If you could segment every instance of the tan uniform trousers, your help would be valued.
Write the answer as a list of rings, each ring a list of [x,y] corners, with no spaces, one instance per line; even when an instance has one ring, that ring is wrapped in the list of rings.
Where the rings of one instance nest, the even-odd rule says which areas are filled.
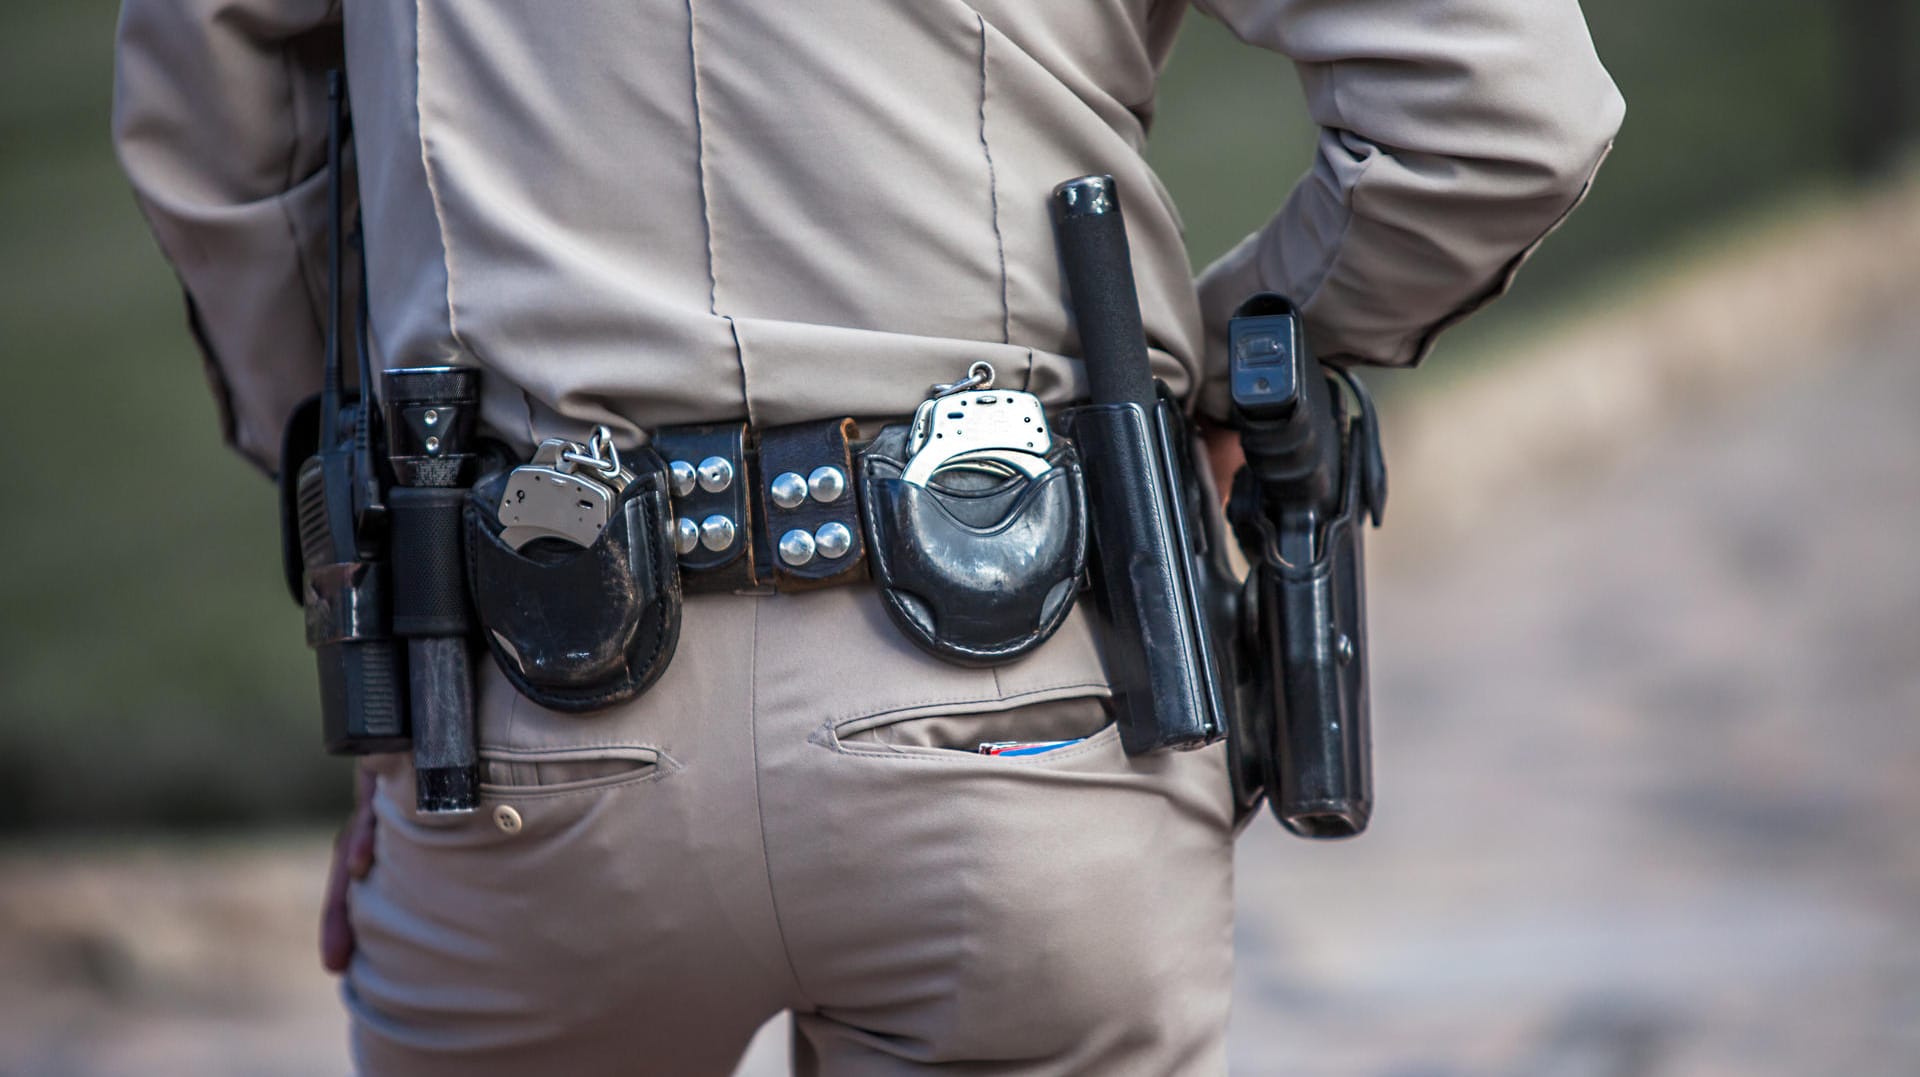
[[[371,1074],[727,1074],[767,1017],[793,1010],[797,1072],[842,1075],[909,1073],[944,1063],[978,1074],[1222,1074],[1230,989],[1232,812],[1222,749],[1130,759],[1120,749],[1084,608],[1026,661],[995,670],[961,670],[920,654],[895,634],[870,587],[847,587],[801,595],[691,597],[678,654],[661,682],[633,705],[589,716],[553,715],[516,696],[489,667],[482,686],[482,744],[489,781],[479,813],[450,821],[416,816],[405,756],[379,758],[377,866],[351,895],[358,949],[345,985],[359,1067]],[[1084,737],[1083,744],[1013,759],[979,755],[980,741]]]

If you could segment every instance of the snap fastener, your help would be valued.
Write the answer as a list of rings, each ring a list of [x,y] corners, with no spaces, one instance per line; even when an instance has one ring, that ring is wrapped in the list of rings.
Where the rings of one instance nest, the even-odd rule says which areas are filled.
[[[731,518],[723,515],[716,514],[705,518],[700,527],[702,544],[709,550],[717,552],[727,549],[733,544],[736,534],[736,526]]]
[[[813,470],[808,477],[807,485],[813,497],[819,502],[830,503],[840,498],[846,489],[846,476],[840,469],[830,466],[822,466]]]
[[[691,553],[699,543],[701,536],[700,527],[691,518],[681,517],[676,520],[674,541],[676,552],[681,555]]]
[[[814,533],[814,541],[819,555],[829,559],[836,559],[846,555],[852,547],[852,535],[848,527],[842,523],[835,521],[822,526]]]
[[[771,481],[769,494],[776,505],[784,509],[793,509],[805,500],[809,487],[808,481],[795,472],[783,472]]]
[[[813,559],[815,552],[815,538],[804,529],[793,529],[783,534],[779,542],[779,553],[782,560],[789,565],[796,567],[804,565]]]
[[[686,497],[693,492],[697,479],[695,468],[690,462],[683,460],[674,460],[669,464],[673,494],[678,497]]]
[[[496,806],[493,813],[493,818],[496,825],[504,834],[515,834],[522,830],[524,825],[523,819],[516,809],[509,805],[502,804]]]
[[[734,470],[730,461],[723,457],[711,456],[702,460],[698,467],[698,483],[701,488],[710,493],[721,493],[729,487],[734,477]]]

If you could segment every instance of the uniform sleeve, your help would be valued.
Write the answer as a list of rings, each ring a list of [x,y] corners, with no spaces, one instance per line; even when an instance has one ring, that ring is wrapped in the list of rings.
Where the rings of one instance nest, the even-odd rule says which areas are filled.
[[[163,254],[175,269],[186,293],[188,320],[206,361],[230,444],[269,473],[278,466],[280,432],[290,412],[320,381],[326,289],[326,70],[341,64],[342,43],[336,0],[126,0],[119,25],[112,129],[118,155]]]
[[[1235,305],[1258,290],[1283,293],[1300,306],[1318,355],[1351,363],[1410,365],[1424,357],[1440,331],[1502,293],[1533,248],[1579,203],[1621,123],[1625,105],[1595,52],[1576,0],[1195,0],[1242,39],[1293,59],[1320,134],[1316,160],[1271,221],[1205,270],[1199,283],[1209,351],[1200,409],[1218,418],[1227,410],[1224,327]]]

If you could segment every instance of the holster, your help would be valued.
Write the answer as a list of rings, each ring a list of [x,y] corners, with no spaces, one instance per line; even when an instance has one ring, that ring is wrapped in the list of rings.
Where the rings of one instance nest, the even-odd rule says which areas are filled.
[[[1022,657],[1052,636],[1072,609],[1086,563],[1087,519],[1083,471],[1071,441],[1057,437],[1047,459],[1053,466],[1038,478],[1006,477],[962,469],[946,471],[923,486],[905,482],[907,426],[887,426],[859,457],[862,498],[872,569],[890,618],[908,639],[931,654],[962,665],[997,665]]]
[[[557,539],[537,539],[516,550],[501,540],[497,509],[510,472],[491,472],[473,487],[466,506],[468,579],[476,613],[497,666],[521,693],[544,708],[577,713],[611,706],[637,697],[663,673],[677,645],[683,595],[668,526],[673,520],[666,466],[657,453],[644,447],[627,457],[634,478],[621,493],[609,521],[591,547],[581,548]]]
[[[1372,806],[1368,657],[1364,596],[1363,524],[1370,515],[1377,521],[1385,500],[1385,478],[1376,419],[1357,381],[1339,371],[1363,407],[1347,428],[1341,454],[1339,511],[1323,523],[1318,556],[1297,565],[1282,558],[1281,525],[1264,508],[1258,481],[1248,468],[1236,477],[1229,515],[1252,570],[1241,597],[1243,698],[1230,741],[1231,774],[1241,811],[1252,811],[1264,792],[1273,813],[1288,830],[1305,838],[1347,838],[1367,828]]]
[[[1215,612],[1232,585],[1220,579],[1216,544],[1210,539],[1192,456],[1192,431],[1177,403],[1166,396],[1163,391],[1152,410],[1133,403],[1088,405],[1068,412],[1063,425],[1081,449],[1087,473],[1094,526],[1094,561],[1108,634],[1104,646],[1123,747],[1130,754],[1201,747],[1225,734],[1230,722],[1229,681],[1220,649],[1226,638]]]

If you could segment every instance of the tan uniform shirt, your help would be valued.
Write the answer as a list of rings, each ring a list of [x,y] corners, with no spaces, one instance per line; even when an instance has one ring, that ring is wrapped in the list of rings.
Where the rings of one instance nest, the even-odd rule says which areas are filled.
[[[1156,371],[1217,415],[1224,316],[1247,293],[1270,288],[1301,303],[1321,354],[1386,365],[1417,361],[1440,328],[1499,293],[1528,250],[1577,202],[1616,131],[1623,109],[1572,0],[1201,0],[1241,37],[1293,59],[1322,132],[1317,161],[1269,224],[1192,281],[1174,208],[1142,156],[1159,74],[1185,9],[1178,1],[569,0],[565,3],[365,0],[289,0],[126,0],[113,122],[122,159],[165,254],[179,270],[240,451],[272,468],[289,408],[318,385],[325,302],[325,69],[348,58],[378,357],[385,364],[475,363],[488,370],[484,415],[493,432],[522,442],[608,423],[628,442],[655,425],[746,417],[765,425],[839,415],[898,417],[977,358],[1056,405],[1084,392],[1046,209],[1050,187],[1076,174],[1112,172],[1121,188]]]

